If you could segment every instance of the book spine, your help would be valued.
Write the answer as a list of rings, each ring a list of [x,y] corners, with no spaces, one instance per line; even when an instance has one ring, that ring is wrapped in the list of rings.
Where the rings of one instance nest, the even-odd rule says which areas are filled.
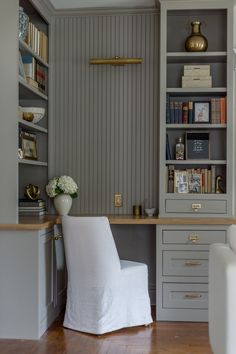
[[[168,168],[168,193],[173,193],[174,191],[174,179],[175,169],[174,165],[169,165]]]
[[[178,124],[179,120],[179,103],[176,101],[174,101],[174,123],[177,124]]]
[[[220,100],[220,123],[222,124],[226,124],[226,97],[221,97]]]
[[[174,101],[170,100],[170,123],[173,124],[175,123],[174,112]]]
[[[168,93],[166,96],[166,124],[170,124],[171,123],[170,116],[170,97]]]
[[[182,123],[184,124],[188,124],[188,111],[189,109],[188,104],[187,102],[183,102],[182,107]]]
[[[216,175],[216,167],[215,165],[211,165],[211,192],[214,193],[215,193],[216,187],[215,189],[216,183],[215,185]]]
[[[189,101],[188,104],[188,123],[191,124],[193,123],[193,101]]]

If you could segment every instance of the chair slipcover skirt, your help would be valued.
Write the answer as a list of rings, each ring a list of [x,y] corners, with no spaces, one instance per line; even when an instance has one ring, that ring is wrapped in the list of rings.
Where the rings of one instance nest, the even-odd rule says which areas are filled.
[[[68,282],[66,312],[63,325],[68,328],[85,332],[96,334],[101,334],[125,327],[151,324],[152,320],[150,308],[150,301],[148,291],[148,273],[147,266],[141,263],[121,260],[120,262],[107,217],[69,217],[67,216],[63,218],[63,229],[66,257],[68,272]]]

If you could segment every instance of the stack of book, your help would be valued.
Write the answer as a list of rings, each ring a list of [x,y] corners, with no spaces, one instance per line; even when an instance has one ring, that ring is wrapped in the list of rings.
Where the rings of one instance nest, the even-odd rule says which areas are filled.
[[[226,98],[225,96],[223,97],[219,97],[211,98],[211,123],[214,124],[226,124],[227,119],[226,116]]]
[[[210,65],[184,65],[184,74],[182,77],[182,88],[211,88],[212,86],[212,78],[210,75]]]
[[[36,88],[40,89],[43,93],[47,91],[47,72],[46,68],[39,64],[36,60],[32,55],[22,55],[22,61],[26,78],[27,83],[31,85]]]
[[[216,165],[211,165],[210,169],[204,168],[198,168],[186,169],[182,170],[176,169],[174,165],[169,165],[167,168],[167,187],[168,193],[216,193]]]
[[[46,205],[44,200],[40,199],[36,200],[32,200],[24,198],[23,199],[19,199],[19,213],[20,215],[24,215],[41,216],[45,214],[46,210]]]
[[[191,100],[186,101],[186,98],[182,97],[175,98],[171,97],[167,93],[166,110],[166,123],[169,124],[192,124],[193,122],[193,101]]]
[[[34,52],[38,55],[46,62],[48,62],[48,37],[45,33],[41,31],[30,21],[29,23],[27,36],[25,42],[31,47]]]

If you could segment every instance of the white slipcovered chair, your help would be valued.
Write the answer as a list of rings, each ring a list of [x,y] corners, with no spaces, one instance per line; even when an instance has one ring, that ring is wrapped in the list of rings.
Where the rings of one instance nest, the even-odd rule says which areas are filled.
[[[108,219],[105,217],[81,217],[63,216],[62,221],[66,260],[68,273],[68,281],[66,311],[63,324],[66,328],[99,335],[125,327],[144,325],[149,325],[152,321],[150,306],[150,301],[148,291],[148,275],[147,266],[142,263],[120,260],[117,251]]]
[[[209,331],[210,343],[214,354],[236,354],[236,224],[229,227],[228,236],[228,244],[214,244],[210,246],[209,267]]]

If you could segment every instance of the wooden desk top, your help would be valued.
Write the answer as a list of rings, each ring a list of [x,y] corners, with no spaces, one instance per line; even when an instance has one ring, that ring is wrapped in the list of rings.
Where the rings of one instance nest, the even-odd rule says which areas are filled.
[[[236,224],[236,218],[205,218],[201,217],[197,218],[160,218],[157,216],[152,217],[142,216],[138,217],[130,215],[107,215],[110,222],[110,224],[125,225],[227,225]],[[60,216],[56,215],[46,215],[42,217],[28,216],[20,216],[18,224],[0,224],[0,230],[40,230],[49,228],[56,224],[60,224],[61,220]]]

